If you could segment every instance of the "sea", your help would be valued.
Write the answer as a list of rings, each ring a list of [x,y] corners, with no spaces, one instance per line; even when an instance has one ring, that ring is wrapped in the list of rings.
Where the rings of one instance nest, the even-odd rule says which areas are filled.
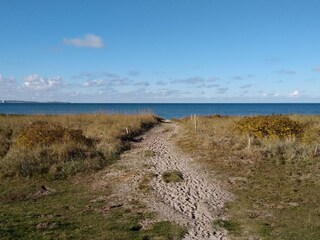
[[[134,114],[144,112],[151,112],[165,119],[180,118],[186,117],[193,114],[202,115],[224,115],[233,116],[256,115],[287,114],[316,115],[320,115],[320,103],[0,103],[0,114],[42,114],[46,115],[63,114],[96,113],[117,113]]]

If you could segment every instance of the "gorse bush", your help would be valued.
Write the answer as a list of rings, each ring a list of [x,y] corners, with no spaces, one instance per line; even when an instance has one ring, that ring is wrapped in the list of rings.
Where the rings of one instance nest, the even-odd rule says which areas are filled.
[[[287,116],[281,115],[271,115],[269,116],[263,116],[245,117],[239,120],[236,124],[236,128],[242,132],[258,138],[265,138],[263,137],[272,138],[279,138],[281,139],[291,137],[301,137],[304,132],[304,125],[298,122],[291,119]]]

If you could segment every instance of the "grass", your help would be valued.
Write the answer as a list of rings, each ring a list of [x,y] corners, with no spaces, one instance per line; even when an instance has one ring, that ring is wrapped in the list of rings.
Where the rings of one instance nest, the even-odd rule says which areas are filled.
[[[0,133],[3,144],[0,150],[0,177],[33,177],[41,175],[52,178],[64,178],[79,172],[86,172],[95,171],[101,169],[112,162],[118,156],[120,152],[128,148],[130,143],[130,139],[151,127],[159,120],[154,116],[150,114],[132,115],[112,115],[98,114],[96,115],[31,116],[0,116]]]
[[[156,178],[156,175],[152,173],[148,173],[144,175],[139,183],[138,188],[143,191],[146,192],[150,191],[151,189],[152,191],[152,186],[151,188],[150,183],[155,176]]]
[[[147,150],[144,152],[144,156],[148,158],[151,158],[155,156],[155,153],[151,150]]]
[[[94,191],[88,187],[89,177],[78,176],[73,178],[73,182],[64,180],[45,182],[43,180],[23,181],[10,181],[10,184],[4,183],[0,188],[1,197],[0,220],[0,239],[108,239],[112,240],[153,239],[181,239],[185,232],[184,228],[169,222],[158,222],[154,224],[147,229],[141,229],[140,221],[153,217],[138,203],[133,203],[129,206],[122,206],[111,208],[106,208],[107,200],[92,201],[102,196],[107,197],[112,193],[108,190]],[[34,193],[39,191],[41,183],[55,190],[53,194],[36,197]]]
[[[233,234],[235,234],[239,232],[240,230],[240,225],[238,223],[228,220],[219,219],[215,221],[214,222],[214,226],[217,226],[225,229],[229,232]]]
[[[113,196],[112,182],[107,182],[107,187],[96,188],[94,182],[101,169],[111,167],[116,162],[120,153],[130,147],[130,141],[136,136],[158,123],[158,118],[150,114],[128,115],[110,114],[97,114],[93,115],[70,115],[48,116],[42,115],[34,116],[0,115],[0,176],[1,180],[0,191],[0,239],[125,239],[181,239],[185,232],[184,228],[169,222],[156,222],[148,228],[142,228],[140,222],[153,217],[139,202],[133,202],[129,205],[110,207],[110,200],[114,201]]]
[[[247,239],[251,238],[264,239],[320,239],[320,194],[318,190],[320,186],[319,176],[320,172],[320,154],[316,147],[319,143],[320,116],[275,116],[259,117],[259,119],[249,119],[251,126],[246,125],[247,117],[227,117],[217,116],[197,117],[197,132],[194,128],[194,123],[188,117],[177,122],[183,127],[180,136],[176,138],[179,146],[212,171],[216,173],[216,175],[228,188],[235,196],[235,201],[228,204],[225,208],[230,216],[229,222],[220,222],[220,226],[227,228],[236,226],[236,231],[230,230],[231,236],[235,239]],[[261,127],[251,123],[258,120]],[[248,148],[248,134],[250,138],[250,148]],[[273,126],[272,122],[277,122],[277,127]],[[278,125],[288,127],[289,124],[289,130]],[[240,124],[243,128],[239,129]]]
[[[1,186],[1,190],[0,227],[0,239],[51,239],[55,238],[88,237],[93,234],[101,234],[102,229],[107,227],[103,216],[93,211],[84,211],[91,198],[94,197],[88,189],[80,185],[64,181],[46,182],[45,184],[56,190],[56,193],[50,195],[39,197],[35,197],[34,193],[38,191],[43,181],[24,181],[12,180]],[[51,224],[52,228],[39,228],[42,224],[43,226]]]
[[[182,172],[181,172],[177,170],[169,170],[162,173],[162,178],[165,183],[169,183],[173,182],[174,183],[183,181],[183,176]]]

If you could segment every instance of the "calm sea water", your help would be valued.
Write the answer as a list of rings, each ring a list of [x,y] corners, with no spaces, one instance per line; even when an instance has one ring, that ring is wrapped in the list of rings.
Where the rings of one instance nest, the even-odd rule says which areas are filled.
[[[251,115],[274,114],[320,114],[320,104],[263,104],[184,104],[115,104],[87,104],[82,103],[76,104],[46,103],[0,103],[0,113],[5,114],[66,114],[89,113],[105,112],[112,113],[138,113],[144,111],[151,111],[157,115],[167,119],[184,117],[192,114],[205,115],[219,114],[222,115]]]

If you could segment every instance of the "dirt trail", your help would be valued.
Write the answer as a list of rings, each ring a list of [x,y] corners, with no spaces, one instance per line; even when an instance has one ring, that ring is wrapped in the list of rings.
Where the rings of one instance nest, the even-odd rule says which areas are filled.
[[[159,220],[166,220],[173,221],[179,224],[187,226],[188,232],[184,239],[187,240],[214,240],[218,239],[223,240],[228,239],[226,231],[222,230],[214,230],[212,220],[224,218],[223,211],[224,203],[230,199],[230,194],[220,188],[219,183],[209,178],[204,169],[196,163],[189,157],[183,154],[176,149],[171,138],[177,132],[179,127],[174,123],[165,123],[152,129],[142,136],[142,140],[134,144],[133,149],[122,155],[121,164],[131,171],[133,177],[126,183],[118,187],[117,193],[138,199],[148,206],[150,210],[158,213]],[[182,172],[184,181],[176,183],[165,183],[162,178],[162,173],[169,170],[178,170]],[[150,183],[152,190],[144,193],[143,195],[137,193],[138,186],[142,179],[147,173],[151,173],[155,176]],[[151,150],[155,155],[147,157],[142,154]],[[127,192],[131,189],[135,191]]]
[[[185,239],[227,239],[226,232],[214,231],[212,227],[212,221],[221,215],[223,206],[225,201],[229,200],[230,196],[217,185],[208,180],[208,177],[199,166],[197,166],[193,160],[177,151],[170,140],[171,136],[177,132],[178,127],[175,123],[170,124],[164,124],[151,130],[145,137],[141,145],[147,150],[152,150],[156,155],[148,160],[154,165],[153,170],[157,176],[153,181],[152,184],[156,194],[163,203],[171,207],[172,211],[177,212],[182,215],[187,222],[189,229],[188,233]],[[162,179],[161,174],[168,170],[180,170],[183,174],[184,181],[177,183],[165,183]],[[157,206],[154,207],[156,211]],[[165,209],[158,209],[162,211]]]

